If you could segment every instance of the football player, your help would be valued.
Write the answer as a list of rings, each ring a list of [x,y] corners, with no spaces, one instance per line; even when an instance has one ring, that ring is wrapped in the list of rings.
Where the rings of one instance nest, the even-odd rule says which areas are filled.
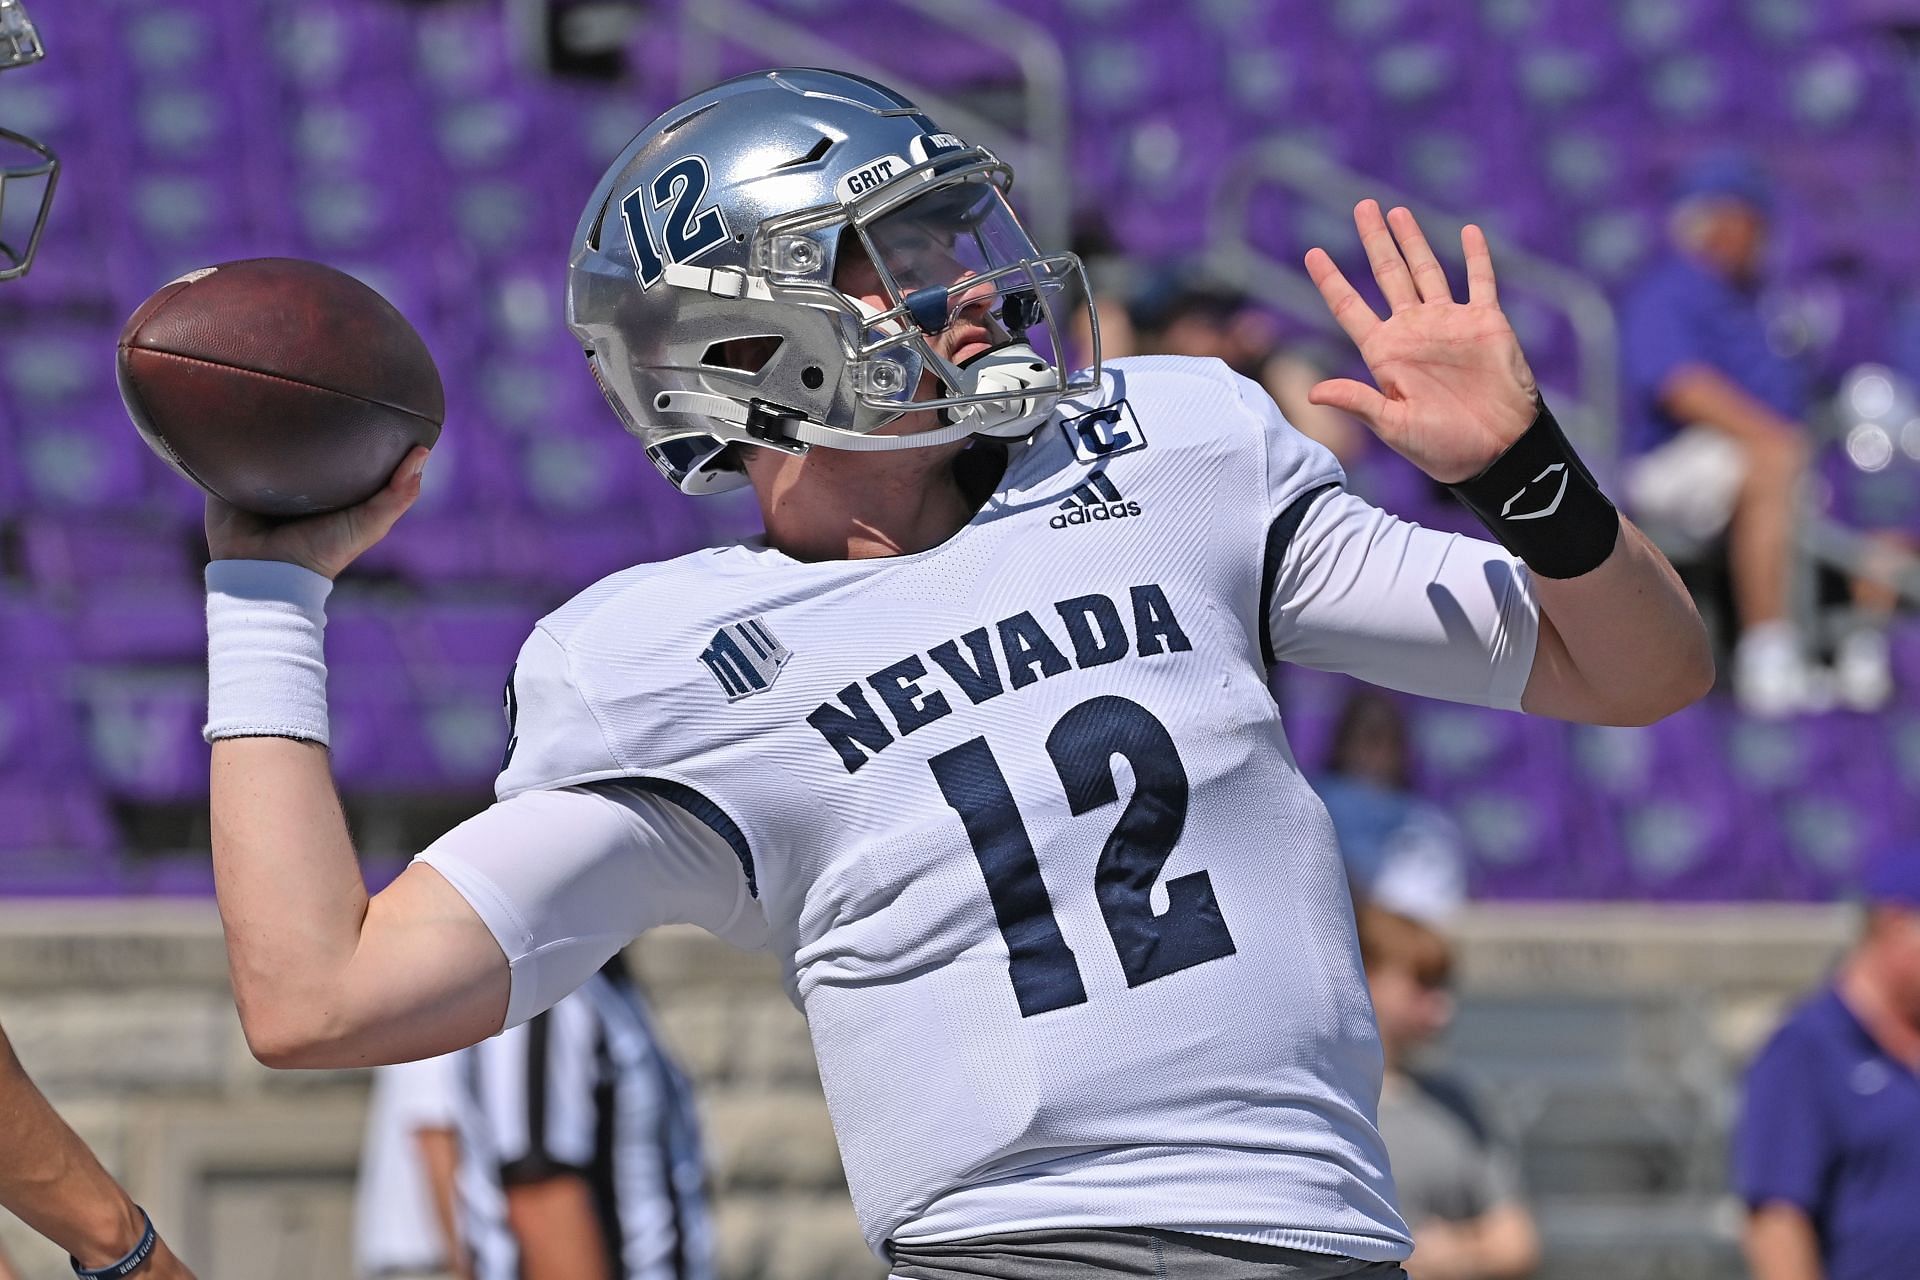
[[[21,1066],[4,1032],[0,1030],[0,1152],[0,1205],[68,1252],[74,1274],[85,1277],[143,1276],[149,1280],[192,1280],[191,1273],[159,1237],[150,1218],[113,1179],[85,1143],[54,1110]],[[19,278],[32,266],[50,206],[59,162],[46,144],[0,127],[0,281]],[[45,50],[21,0],[0,0],[0,72],[39,62]],[[0,1280],[15,1280],[17,1273],[0,1253]],[[18,198],[24,189],[31,203]]]
[[[1668,565],[1604,498],[1553,422],[1499,305],[1486,240],[1466,229],[1468,301],[1460,304],[1410,213],[1362,203],[1355,218],[1391,314],[1375,315],[1321,250],[1306,265],[1379,385],[1335,379],[1315,389],[1467,501],[1505,547],[1398,522],[1345,493],[1338,465],[1218,362],[1162,357],[1074,367],[1063,340],[1089,299],[1077,259],[1033,247],[1007,204],[1008,168],[880,85],[834,72],[786,69],[734,79],[677,105],[633,140],[594,193],[574,241],[568,315],[613,406],[665,476],[689,494],[752,485],[765,537],[626,571],[591,587],[535,628],[510,679],[510,739],[494,806],[444,836],[369,902],[329,774],[321,628],[330,581],[391,526],[417,494],[423,451],[363,508],[273,527],[213,502],[209,508],[213,854],[237,997],[254,1052],[277,1066],[364,1064],[442,1052],[531,1018],[649,926],[682,921],[777,955],[810,1028],[854,1200],[869,1242],[904,1276],[1106,1274],[1396,1276],[1409,1247],[1373,1118],[1383,1068],[1341,865],[1324,809],[1299,775],[1267,685],[1273,663],[1304,663],[1422,694],[1591,722],[1646,723],[1698,698],[1712,678],[1704,630]]]

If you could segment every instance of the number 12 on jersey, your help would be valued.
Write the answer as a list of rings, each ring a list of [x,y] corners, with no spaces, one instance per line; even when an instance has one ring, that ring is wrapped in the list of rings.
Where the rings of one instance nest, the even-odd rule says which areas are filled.
[[[1111,757],[1124,756],[1134,773],[1134,790],[1099,854],[1094,893],[1130,988],[1236,952],[1206,870],[1191,872],[1167,883],[1168,910],[1154,914],[1150,894],[1183,831],[1190,787],[1171,735],[1156,717],[1136,703],[1113,695],[1085,701],[1064,714],[1045,743],[1076,818],[1119,801]],[[1001,770],[984,737],[977,737],[930,758],[928,764],[947,803],[959,816],[979,861],[998,924],[1009,950],[1009,971],[1021,1013],[1026,1017],[1087,1002],[1079,967],[1059,928],[1028,832]]]

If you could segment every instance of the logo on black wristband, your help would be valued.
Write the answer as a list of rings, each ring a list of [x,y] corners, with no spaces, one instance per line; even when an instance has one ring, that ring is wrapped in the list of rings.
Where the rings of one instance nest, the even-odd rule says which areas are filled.
[[[1532,425],[1506,451],[1478,475],[1450,489],[1477,516],[1499,542],[1542,577],[1577,578],[1599,566],[1612,552],[1619,533],[1619,515],[1572,449],[1551,413],[1542,402]],[[1545,498],[1546,487],[1552,487],[1552,497]],[[1515,507],[1533,507],[1515,514]]]
[[[1526,488],[1521,489],[1508,499],[1501,509],[1501,518],[1513,521],[1540,519],[1550,517],[1557,511],[1566,492],[1569,478],[1566,463],[1555,463],[1535,477]],[[1555,473],[1559,473],[1559,485],[1552,499],[1544,508],[1519,515],[1510,514],[1513,506],[1519,502],[1533,485]]]

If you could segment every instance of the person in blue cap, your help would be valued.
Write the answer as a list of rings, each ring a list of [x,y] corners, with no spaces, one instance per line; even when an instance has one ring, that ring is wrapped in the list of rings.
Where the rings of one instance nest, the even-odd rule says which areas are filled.
[[[1860,937],[1831,982],[1792,1013],[1750,1066],[1735,1144],[1735,1187],[1749,1209],[1744,1243],[1755,1280],[1903,1280],[1916,1274],[1920,1261],[1920,842],[1909,842],[1871,859],[1862,878],[1866,920]]]
[[[1769,345],[1758,297],[1772,195],[1764,172],[1741,152],[1719,152],[1703,157],[1682,175],[1670,219],[1671,252],[1644,276],[1624,299],[1621,316],[1625,409],[1626,495],[1637,516],[1684,538],[1705,543],[1725,531],[1740,632],[1731,673],[1735,695],[1748,712],[1771,717],[1824,709],[1836,695],[1859,710],[1878,706],[1891,692],[1883,636],[1868,628],[1842,640],[1833,678],[1809,662],[1787,612],[1795,508],[1807,466],[1809,387],[1804,369]]]

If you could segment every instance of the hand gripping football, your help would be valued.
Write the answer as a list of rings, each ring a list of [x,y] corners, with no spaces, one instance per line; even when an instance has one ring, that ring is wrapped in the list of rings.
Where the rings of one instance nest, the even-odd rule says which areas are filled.
[[[266,258],[233,262],[189,273],[153,294],[130,318],[118,342],[118,381],[130,415],[151,448],[186,477],[233,506],[271,518],[311,515],[351,506],[379,492],[410,448],[435,443],[445,414],[442,384],[431,356],[417,332],[383,297],[351,276],[320,264],[296,259]]]

